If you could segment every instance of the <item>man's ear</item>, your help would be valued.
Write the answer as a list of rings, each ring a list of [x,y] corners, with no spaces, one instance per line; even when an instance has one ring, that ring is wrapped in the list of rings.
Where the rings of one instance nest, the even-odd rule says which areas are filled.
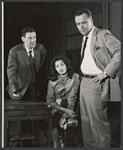
[[[25,42],[25,38],[23,37],[21,37],[22,41]]]

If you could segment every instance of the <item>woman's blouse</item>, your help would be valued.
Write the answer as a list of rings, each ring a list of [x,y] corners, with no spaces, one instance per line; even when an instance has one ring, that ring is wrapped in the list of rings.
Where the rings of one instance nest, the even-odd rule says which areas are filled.
[[[58,99],[66,99],[68,101],[69,109],[74,110],[74,108],[75,102],[77,98],[77,94],[79,85],[79,75],[76,73],[74,73],[72,78],[71,80],[68,76],[66,77],[62,77],[58,76],[58,79],[55,81],[53,81],[49,80],[47,92],[47,95],[46,100],[47,98],[47,103],[51,105],[52,108],[58,109],[60,108],[59,104],[55,101]]]

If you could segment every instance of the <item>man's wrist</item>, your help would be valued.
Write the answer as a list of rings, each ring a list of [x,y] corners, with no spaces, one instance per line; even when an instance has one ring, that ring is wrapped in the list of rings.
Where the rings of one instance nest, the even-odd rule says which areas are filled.
[[[106,77],[108,76],[106,72],[105,71],[103,72]]]

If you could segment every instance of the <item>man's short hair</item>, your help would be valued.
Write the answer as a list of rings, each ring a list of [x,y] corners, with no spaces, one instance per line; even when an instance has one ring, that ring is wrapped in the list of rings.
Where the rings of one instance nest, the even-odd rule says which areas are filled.
[[[80,9],[75,13],[75,17],[78,16],[79,16],[85,13],[86,15],[87,13],[88,17],[92,17],[92,12],[91,14],[90,10],[83,8],[85,9]]]
[[[36,34],[36,31],[31,27],[27,27],[23,29],[22,32],[22,37],[25,37],[26,33],[29,32],[35,32]]]

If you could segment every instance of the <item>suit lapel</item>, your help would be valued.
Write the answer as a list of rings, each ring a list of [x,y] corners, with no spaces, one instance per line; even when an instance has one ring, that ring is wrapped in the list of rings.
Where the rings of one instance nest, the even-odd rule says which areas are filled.
[[[34,49],[34,55],[35,61],[36,71],[38,72],[39,67],[40,63],[40,50],[39,52],[36,46]]]
[[[37,47],[35,47],[34,50],[34,55],[35,61],[36,71],[38,72],[39,67],[40,63],[40,50],[39,52]],[[29,65],[30,64],[28,55],[24,46],[24,43],[22,46],[21,52],[21,56],[23,60],[26,64],[28,67]]]
[[[91,51],[92,57],[94,57],[95,51],[96,50],[95,47],[96,46],[97,36],[96,37],[98,29],[98,28],[95,27],[92,35],[91,45],[90,48],[91,46]]]
[[[94,55],[94,49],[96,42],[97,38],[96,34],[97,35],[98,28],[95,27],[92,35],[91,46],[91,53],[93,57]],[[83,53],[83,49],[85,41],[83,40],[82,44],[81,55],[82,57]]]
[[[24,46],[24,44],[22,45],[21,56],[23,60],[27,65],[28,67],[29,65],[29,60],[28,55]]]
[[[98,29],[99,28],[95,27],[92,35],[91,46],[90,45],[91,49],[91,53],[93,58],[94,58],[95,51],[95,47],[97,39],[97,35],[96,37],[98,30]],[[82,44],[81,55],[81,59],[83,55],[83,49],[85,41],[83,39]]]

